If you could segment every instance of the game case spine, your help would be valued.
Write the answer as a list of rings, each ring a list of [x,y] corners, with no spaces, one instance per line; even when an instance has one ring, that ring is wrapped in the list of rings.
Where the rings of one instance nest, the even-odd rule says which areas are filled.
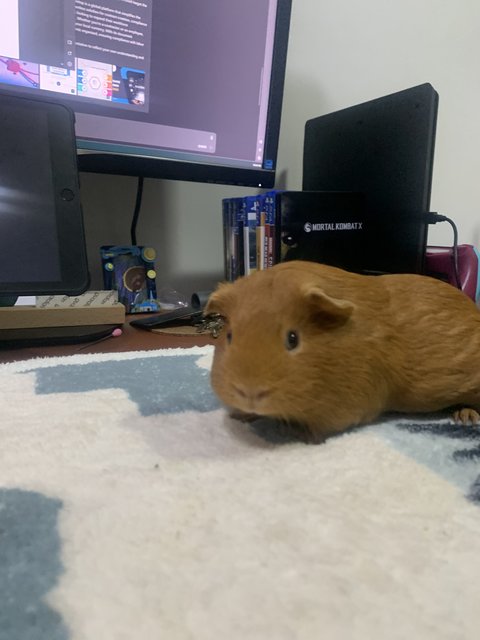
[[[267,264],[267,268],[270,268],[276,264],[280,259],[279,252],[279,244],[278,239],[280,234],[280,230],[278,221],[277,208],[276,204],[277,202],[276,196],[281,191],[273,190],[266,193],[266,232],[268,236]]]
[[[224,248],[224,276],[227,281],[233,281],[233,249],[234,245],[233,228],[231,217],[231,212],[232,204],[230,198],[223,198],[222,203],[223,238]]]
[[[234,249],[234,260],[232,276],[234,280],[245,274],[244,263],[244,231],[246,211],[246,204],[243,197],[232,198],[232,209],[231,213],[233,221]]]
[[[270,193],[267,193],[265,197],[266,228],[265,230],[266,242],[265,268],[270,268],[273,264],[273,246],[272,211],[272,197]]]
[[[261,270],[265,269],[265,218],[266,214],[265,209],[265,197],[262,195],[257,195],[257,203],[258,201],[257,211],[256,244],[257,254],[256,259],[257,269]]]
[[[257,224],[257,219],[258,201],[257,196],[246,196],[244,201],[246,210],[244,232],[244,271],[245,275],[249,275],[255,271],[257,267],[257,234],[256,230]]]

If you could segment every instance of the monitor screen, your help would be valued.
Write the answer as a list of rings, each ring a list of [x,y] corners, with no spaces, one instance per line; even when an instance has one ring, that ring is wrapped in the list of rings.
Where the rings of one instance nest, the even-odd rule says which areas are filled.
[[[45,96],[68,105],[75,111],[80,170],[264,187],[273,187],[275,173],[291,5],[290,0],[128,0],[3,0],[0,7],[0,87],[20,94]]]

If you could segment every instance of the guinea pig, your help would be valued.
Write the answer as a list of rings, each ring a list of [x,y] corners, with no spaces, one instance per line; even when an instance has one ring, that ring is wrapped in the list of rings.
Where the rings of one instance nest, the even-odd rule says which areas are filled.
[[[475,410],[480,407],[480,312],[473,301],[453,286],[428,276],[410,274],[362,275],[314,262],[290,261],[219,286],[211,295],[204,310],[204,315],[219,314],[224,323],[216,342],[211,374],[212,388],[221,401],[237,414],[267,417],[302,426],[314,442],[357,425],[370,423],[386,412],[434,412],[452,407],[466,407],[455,412],[455,419],[466,424],[476,422],[480,416]]]

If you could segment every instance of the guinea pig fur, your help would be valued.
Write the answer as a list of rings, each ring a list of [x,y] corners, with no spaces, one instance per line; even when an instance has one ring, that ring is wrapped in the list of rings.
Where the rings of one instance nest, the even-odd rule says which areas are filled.
[[[452,286],[430,277],[410,274],[367,276],[312,262],[290,261],[219,286],[209,299],[204,313],[222,315],[225,324],[216,342],[211,375],[212,387],[222,402],[237,413],[269,417],[303,426],[314,440],[373,421],[385,412],[432,412],[455,406],[472,407],[455,415],[462,422],[475,422],[478,416],[474,408],[480,407],[480,313],[473,301]]]

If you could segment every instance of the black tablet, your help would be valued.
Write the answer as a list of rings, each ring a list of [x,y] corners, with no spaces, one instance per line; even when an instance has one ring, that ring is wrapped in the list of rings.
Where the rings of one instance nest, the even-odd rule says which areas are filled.
[[[89,280],[82,211],[80,199],[73,111],[57,103],[14,96],[0,91],[0,296],[54,294],[78,295],[88,288]]]

